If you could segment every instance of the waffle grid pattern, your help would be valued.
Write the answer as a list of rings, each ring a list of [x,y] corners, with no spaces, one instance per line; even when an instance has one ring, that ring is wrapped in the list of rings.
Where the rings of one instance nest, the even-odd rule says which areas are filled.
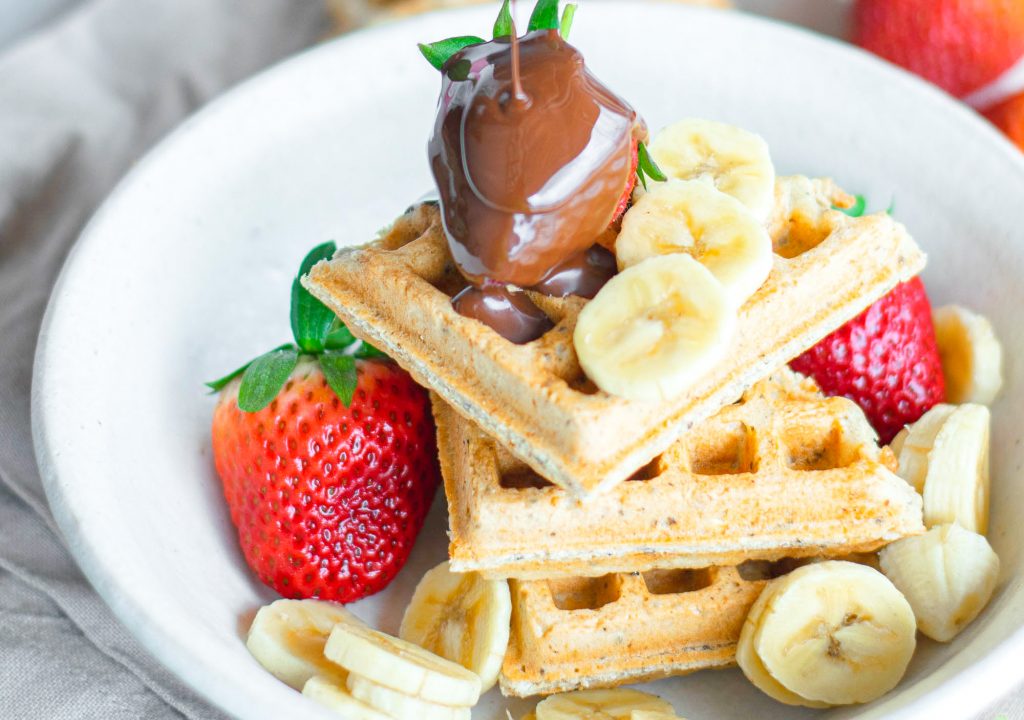
[[[411,208],[380,240],[366,247],[342,249],[333,261],[318,264],[304,282],[311,291],[331,307],[356,335],[378,346],[463,415],[472,420],[543,477],[579,496],[606,490],[627,479],[691,427],[739,397],[742,392],[869,305],[896,284],[920,272],[926,258],[900,225],[884,214],[853,219],[831,208],[833,200],[847,197],[830,182],[788,177],[779,181],[776,212],[770,226],[776,249],[774,269],[766,282],[741,310],[738,331],[728,358],[677,399],[655,403],[631,401],[598,391],[584,376],[573,351],[572,332],[584,299],[531,296],[556,324],[540,339],[517,347],[477,321],[456,314],[449,298],[465,285],[449,255],[437,207],[427,204]]]

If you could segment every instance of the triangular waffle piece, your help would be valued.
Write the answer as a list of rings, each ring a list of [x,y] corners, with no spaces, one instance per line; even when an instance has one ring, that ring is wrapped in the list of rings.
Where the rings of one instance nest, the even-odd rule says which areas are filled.
[[[747,613],[775,568],[753,563],[742,566],[688,570],[653,571],[642,574],[613,574],[598,578],[569,578],[547,581],[512,581],[512,631],[499,682],[503,694],[522,697],[591,688],[613,687],[734,664],[737,642]]]
[[[601,392],[586,379],[571,344],[575,321],[585,301],[579,298],[558,299],[532,294],[533,299],[557,325],[536,341],[518,347],[477,321],[457,314],[449,299],[466,285],[451,261],[437,206],[422,204],[410,209],[380,240],[368,246],[342,249],[333,261],[317,264],[304,282],[309,289],[336,312],[354,334],[385,351],[416,378],[546,478],[580,495],[612,488],[667,448],[686,429],[738,398],[743,391],[853,317],[900,282],[919,273],[926,259],[903,227],[884,214],[853,218],[831,208],[831,197],[844,197],[830,182],[796,178],[779,181],[777,214],[771,225],[777,252],[769,279],[742,308],[732,349],[721,363],[679,397],[658,403],[630,401]]]
[[[889,448],[878,448],[875,434],[859,407],[845,397],[823,398],[812,381],[785,369],[751,389],[740,403],[728,406],[688,433],[635,477],[603,494],[581,500],[547,482],[435,397],[440,457],[449,507],[451,568],[457,572],[478,571],[489,577],[546,578],[561,576],[591,576],[664,567],[699,567],[735,565],[749,559],[774,560],[783,557],[835,556],[872,551],[903,536],[923,532],[921,498],[911,486],[895,474],[896,460]]]

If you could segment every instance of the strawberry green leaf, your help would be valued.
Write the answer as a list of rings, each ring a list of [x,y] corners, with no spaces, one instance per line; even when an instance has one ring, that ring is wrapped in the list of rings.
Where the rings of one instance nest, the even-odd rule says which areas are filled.
[[[254,360],[244,372],[239,390],[238,407],[245,412],[256,412],[266,407],[278,394],[297,364],[299,355],[296,349],[290,347],[271,351]]]
[[[363,341],[359,341],[359,345],[353,354],[353,356],[359,359],[390,358],[384,352],[369,344]]]
[[[863,216],[865,214],[866,206],[866,198],[862,195],[855,195],[855,202],[853,206],[849,208],[836,208],[848,216],[856,218]]]
[[[503,4],[496,19],[493,29],[493,37],[496,38],[512,36],[515,30],[513,20],[510,9],[510,0],[504,0]]]
[[[895,197],[893,196],[887,209],[886,208],[886,213],[891,216],[894,214],[895,206]]]
[[[337,350],[327,350],[319,356],[319,363],[328,384],[346,407],[351,404],[358,382],[358,376],[356,370],[354,357]]]
[[[546,29],[560,29],[560,21],[558,11],[558,0],[538,0],[529,20],[528,31],[532,31]]]
[[[388,357],[385,353],[352,335],[348,328],[337,321],[325,343],[325,350],[341,350],[346,354],[359,359],[384,358]]]
[[[667,177],[650,155],[645,143],[639,142],[637,147],[638,157],[638,164],[637,173],[645,189],[647,189],[646,176],[656,181],[663,182],[667,180]]]
[[[336,321],[326,339],[324,344],[325,350],[346,350],[360,341],[354,337],[345,325],[336,320]]]
[[[302,262],[299,272],[293,282],[291,294],[291,325],[295,341],[300,349],[307,352],[318,352],[323,350],[325,340],[335,320],[335,314],[302,286],[300,281],[318,261],[331,258],[337,248],[332,241],[318,246],[308,253]]]
[[[214,381],[204,383],[213,392],[218,392],[228,385],[231,381],[245,372],[248,367],[252,364],[251,360],[232,372]],[[295,347],[290,344],[284,344],[274,349],[276,351]]]
[[[575,14],[578,6],[576,2],[567,4],[563,11],[560,24],[560,33],[564,40],[568,40],[571,30]]]
[[[244,372],[250,366],[251,362],[250,361],[228,374],[216,380],[204,383],[213,392],[218,392],[228,385],[233,380]]]
[[[475,36],[458,36],[427,44],[421,43],[417,45],[423,55],[436,69],[441,70],[450,58],[463,49],[469,46],[485,42],[482,38]]]

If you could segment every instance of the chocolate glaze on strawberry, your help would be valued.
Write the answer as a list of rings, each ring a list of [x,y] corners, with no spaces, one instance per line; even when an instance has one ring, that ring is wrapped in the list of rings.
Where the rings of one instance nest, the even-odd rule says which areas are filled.
[[[436,125],[429,144],[430,163],[439,191],[445,230],[454,261],[473,286],[460,295],[456,310],[481,321],[516,343],[537,338],[550,324],[534,323],[533,333],[522,334],[523,319],[514,317],[526,305],[505,303],[506,284],[558,295],[593,294],[613,273],[599,255],[588,250],[613,219],[633,169],[633,140],[646,132],[635,111],[595,78],[586,68],[581,54],[553,30],[539,30],[517,39],[515,34],[465,48],[445,63]]]

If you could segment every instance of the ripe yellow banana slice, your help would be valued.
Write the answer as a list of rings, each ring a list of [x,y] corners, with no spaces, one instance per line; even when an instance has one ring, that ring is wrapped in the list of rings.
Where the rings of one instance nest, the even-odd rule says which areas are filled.
[[[399,635],[404,639],[471,670],[481,677],[481,692],[485,692],[496,684],[509,641],[512,604],[507,580],[486,580],[477,573],[456,574],[450,571],[447,561],[426,573],[420,581],[404,614]]]
[[[279,600],[260,609],[254,618],[247,637],[247,648],[260,664],[275,676],[299,691],[310,678],[320,675],[337,684],[344,684],[345,671],[324,657],[324,647],[333,628],[340,623],[362,625],[361,621],[339,605],[315,600]]]
[[[630,720],[686,720],[679,717],[672,712],[668,712],[649,710],[632,710],[629,716]]]
[[[759,136],[743,129],[720,122],[696,118],[682,120],[660,131],[650,144],[649,152],[664,173],[670,178],[701,181],[713,186],[743,203],[760,223],[766,222],[771,212],[774,200],[775,173],[767,143]]]
[[[390,716],[376,710],[350,695],[344,688],[335,684],[332,680],[319,676],[315,676],[307,681],[302,689],[302,694],[316,702],[338,713],[340,717],[350,720],[395,720]]]
[[[351,696],[371,707],[393,718],[415,720],[470,720],[472,710],[468,707],[456,707],[428,702],[419,698],[407,695],[377,684],[361,676],[350,673],[347,680],[348,691]]]
[[[614,248],[620,271],[653,256],[680,253],[689,254],[707,267],[726,289],[738,308],[765,282],[772,267],[772,242],[763,224],[750,213],[742,203],[704,183],[671,179],[667,182],[654,184],[626,213]]]
[[[989,512],[989,435],[990,413],[984,405],[966,404],[955,407],[938,431],[928,455],[928,466],[923,492],[924,521],[927,528],[956,521],[966,529],[982,534],[987,532]]]
[[[990,322],[984,317],[960,306],[951,305],[936,309],[933,314],[934,326],[945,379],[947,398],[950,403],[974,403],[989,405],[995,400],[1003,384],[1003,355],[1002,348]]]
[[[726,353],[734,333],[737,319],[736,309],[724,289],[707,268],[685,253],[652,257],[628,268],[611,279],[581,311],[574,333],[574,344],[580,363],[588,377],[605,392],[636,400],[656,401],[676,396],[713,367]]]
[[[801,698],[831,705],[869,702],[891,690],[901,679],[914,652],[916,628],[914,616],[909,603],[883,574],[867,566],[841,561],[827,561],[802,567],[770,583],[763,592],[769,593],[754,632],[753,648],[767,673],[785,689]]]
[[[919,493],[923,492],[928,469],[928,457],[939,431],[955,409],[954,405],[940,404],[931,409],[912,425],[902,430],[893,441],[891,448],[897,457],[899,465],[898,474],[914,487]]]
[[[760,690],[777,701],[788,705],[803,706],[820,709],[830,707],[827,703],[815,702],[802,697],[789,690],[776,680],[766,669],[757,653],[754,642],[766,607],[773,594],[768,585],[751,608],[742,628],[737,647],[736,661],[747,678]]]
[[[468,707],[475,705],[480,696],[480,677],[457,664],[436,655],[413,644],[361,625],[339,624],[333,629],[324,649],[325,657],[352,673],[355,673],[381,686],[434,703]]]
[[[636,711],[643,711],[668,714],[674,717],[676,712],[668,702],[656,696],[631,689],[615,689],[611,690],[586,690],[551,696],[539,703],[535,710],[537,720],[631,720],[631,714]]]
[[[920,632],[940,642],[949,642],[977,617],[990,600],[997,583],[1000,565],[998,557],[984,536],[968,531],[955,524],[935,526],[925,534],[902,539],[884,548],[879,555],[883,572],[905,596],[913,609]]]
[[[754,646],[754,642],[769,595],[767,592],[762,592],[752,607],[739,634],[739,642],[736,646],[736,663],[745,676],[759,689],[774,700],[787,705],[800,705],[810,708],[825,708],[830,707],[825,703],[816,703],[787,689],[769,673],[762,662]]]

